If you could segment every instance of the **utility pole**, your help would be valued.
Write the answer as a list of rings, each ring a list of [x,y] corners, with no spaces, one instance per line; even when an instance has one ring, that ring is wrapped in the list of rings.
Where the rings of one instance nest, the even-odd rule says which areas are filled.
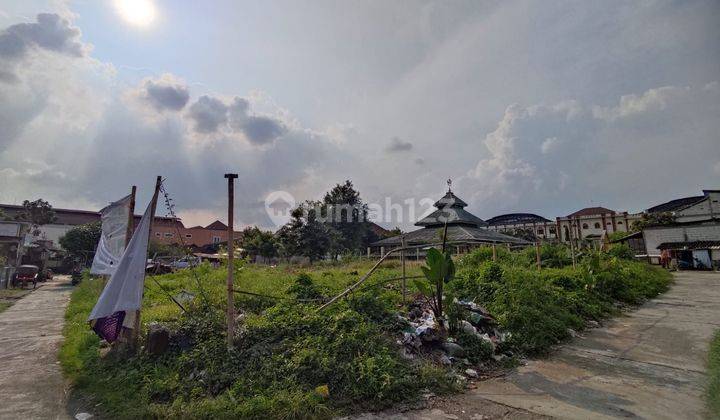
[[[405,240],[403,237],[401,240],[401,249],[402,247],[401,253],[402,275],[402,300],[404,306],[406,302],[406,272],[405,249]]]
[[[223,176],[228,180],[228,240],[227,244],[228,250],[228,260],[227,265],[228,269],[227,278],[227,341],[228,349],[231,349],[233,345],[235,316],[234,299],[234,245],[234,181],[239,175],[230,173]]]

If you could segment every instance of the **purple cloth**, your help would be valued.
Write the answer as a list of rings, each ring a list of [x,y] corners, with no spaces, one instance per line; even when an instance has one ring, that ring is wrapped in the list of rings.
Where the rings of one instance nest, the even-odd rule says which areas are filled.
[[[110,343],[114,342],[119,336],[126,313],[125,311],[118,311],[107,317],[98,318],[92,327],[96,334]]]

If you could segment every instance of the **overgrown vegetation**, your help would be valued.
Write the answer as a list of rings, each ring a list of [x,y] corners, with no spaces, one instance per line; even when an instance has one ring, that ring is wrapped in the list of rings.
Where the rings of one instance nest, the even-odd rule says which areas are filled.
[[[399,402],[416,400],[426,389],[436,393],[454,392],[462,386],[453,370],[436,362],[434,357],[403,358],[398,342],[409,327],[407,319],[397,316],[411,310],[402,306],[398,282],[386,283],[401,273],[396,261],[385,263],[363,287],[323,312],[317,313],[318,301],[334,295],[352,283],[369,268],[371,263],[351,260],[342,264],[316,264],[312,267],[239,265],[236,280],[237,288],[257,295],[238,295],[239,331],[233,352],[226,349],[223,311],[225,270],[203,265],[196,269],[197,279],[190,269],[154,278],[172,295],[185,291],[195,295],[193,301],[183,303],[190,311],[184,315],[150,279],[144,298],[143,322],[162,322],[171,332],[170,350],[157,358],[144,353],[121,361],[105,351],[85,321],[103,286],[100,280],[85,279],[74,292],[66,315],[65,340],[60,354],[62,365],[78,394],[114,417],[265,418],[322,418],[363,409],[380,409]],[[473,300],[496,317],[502,329],[511,333],[496,351],[530,354],[542,353],[571,334],[569,329],[582,329],[587,319],[599,319],[614,312],[619,304],[636,304],[663,291],[668,286],[669,274],[643,264],[602,253],[587,253],[574,270],[563,247],[546,246],[542,250],[544,270],[536,270],[534,251],[511,252],[497,248],[498,261],[492,262],[492,250],[482,248],[455,261],[456,276],[446,283],[448,269],[430,277],[444,284],[446,316],[459,323],[464,315],[453,300]],[[450,334],[465,351],[472,364],[491,363],[495,345],[467,331],[455,329]],[[409,264],[408,277],[421,274],[419,264]],[[200,295],[197,280],[201,281],[210,307]],[[418,302],[422,295],[414,285],[410,291]]]
[[[706,394],[709,413],[711,418],[720,419],[720,329],[715,334],[710,346],[708,361],[708,367],[707,372],[708,378],[708,382]]]

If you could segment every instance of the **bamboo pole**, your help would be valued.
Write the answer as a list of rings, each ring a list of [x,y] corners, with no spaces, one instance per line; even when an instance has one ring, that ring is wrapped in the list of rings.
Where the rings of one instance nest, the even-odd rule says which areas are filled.
[[[238,174],[225,174],[225,177],[228,181],[228,257],[228,261],[227,265],[228,269],[227,278],[227,344],[229,350],[233,347],[235,312],[234,303],[234,252],[234,179],[238,178]]]
[[[541,268],[541,261],[540,242],[538,241],[537,240],[535,244],[536,254],[536,261],[537,269],[540,270]]]
[[[401,240],[401,248],[403,249],[401,252],[402,275],[402,302],[404,306],[406,303],[406,295],[407,291],[406,284],[406,269],[405,252],[404,247],[405,249],[405,240],[403,237]]]
[[[134,214],[136,202],[136,195],[137,187],[133,185],[131,188],[131,195],[129,207],[128,221],[127,226],[125,244],[125,248],[129,244],[134,232]]]
[[[162,177],[157,175],[154,194],[151,200],[150,226],[148,238],[148,245],[152,237],[153,225],[155,221],[155,216],[156,210],[157,200],[162,182]],[[141,322],[141,312],[139,309],[135,312],[134,327],[132,333],[132,339],[131,341],[133,349],[137,349],[138,347],[139,338]]]
[[[494,262],[497,261],[497,254],[496,245],[494,242],[492,245],[492,259]]]

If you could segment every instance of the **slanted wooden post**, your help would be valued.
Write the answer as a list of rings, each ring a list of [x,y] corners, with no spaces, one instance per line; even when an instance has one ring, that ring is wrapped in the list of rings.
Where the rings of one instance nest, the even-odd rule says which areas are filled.
[[[131,195],[129,207],[129,211],[127,227],[126,233],[125,248],[129,244],[134,232],[134,214],[136,202],[136,193],[137,187],[133,185],[131,188]]]
[[[404,247],[405,249],[405,240],[403,237],[401,240],[401,249],[402,247],[401,254],[402,276],[402,302],[404,306],[406,303],[406,271],[405,252]]]
[[[492,245],[492,260],[495,262],[497,260],[497,256],[496,245],[494,242]]]
[[[538,240],[535,244],[536,252],[536,259],[537,269],[540,270],[541,268],[541,260],[540,243]]]
[[[148,238],[148,245],[152,237],[153,226],[155,221],[155,217],[156,209],[157,199],[162,182],[162,177],[157,175],[155,188],[153,197],[151,203],[150,226]],[[132,333],[132,338],[131,342],[134,350],[138,349],[139,338],[141,322],[141,311],[137,310],[135,313],[134,326]],[[135,213],[133,208],[131,213]]]
[[[227,344],[229,350],[233,345],[235,316],[234,299],[234,222],[234,179],[238,178],[238,174],[225,174],[224,178],[228,179],[228,240],[227,244],[228,250],[228,260],[227,265],[228,269],[227,278]]]

